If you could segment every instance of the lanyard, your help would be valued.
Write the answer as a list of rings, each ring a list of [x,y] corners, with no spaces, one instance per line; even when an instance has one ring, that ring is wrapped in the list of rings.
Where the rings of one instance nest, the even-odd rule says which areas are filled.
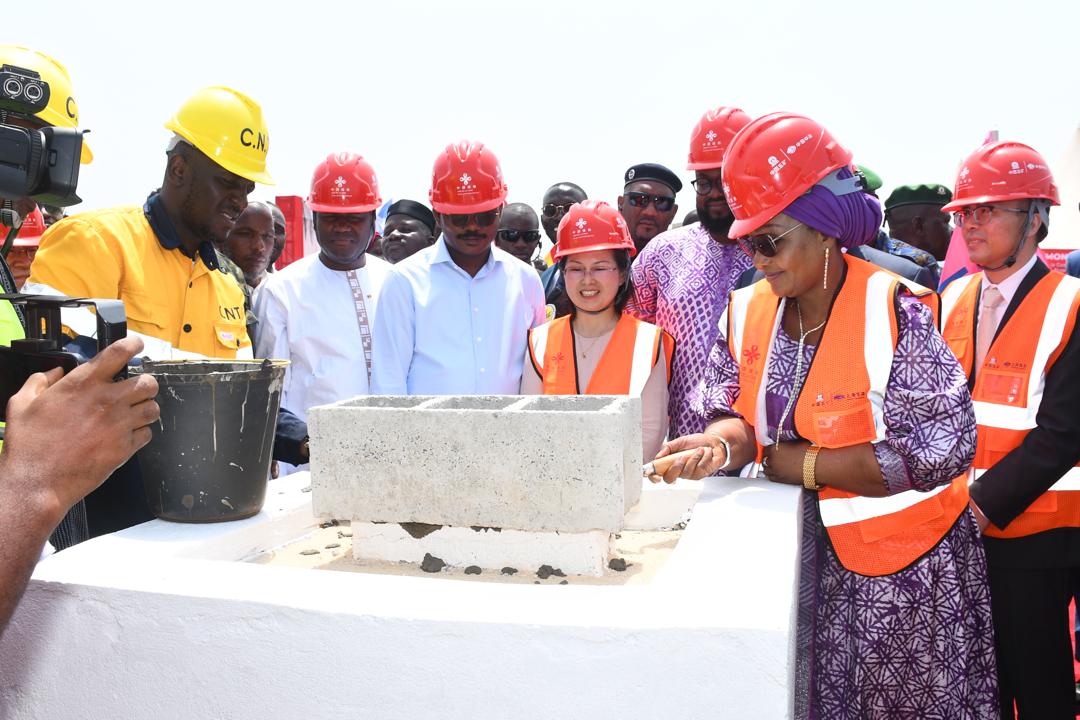
[[[352,294],[363,346],[368,379],[370,384],[372,361],[372,349],[370,323],[364,300],[364,294],[355,269],[346,271]]]

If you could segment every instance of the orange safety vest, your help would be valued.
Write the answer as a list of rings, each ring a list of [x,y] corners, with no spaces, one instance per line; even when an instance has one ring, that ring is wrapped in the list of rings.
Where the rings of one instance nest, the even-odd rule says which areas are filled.
[[[1052,270],[1031,289],[993,341],[981,366],[977,369],[972,397],[977,421],[978,441],[973,469],[976,479],[1022,443],[1027,434],[1037,426],[1037,416],[1044,392],[1046,376],[1072,335],[1080,306],[1080,280]],[[1017,538],[1061,527],[1080,527],[1080,470],[1080,466],[1071,469],[1002,530],[990,524],[984,532],[988,536],[999,538]],[[950,283],[943,294],[944,325],[942,334],[970,378],[975,361],[975,326],[983,273],[979,272]]]
[[[674,344],[672,336],[658,327],[628,315],[622,315],[584,393],[591,395],[640,395],[662,351],[666,357],[669,382]],[[570,316],[563,316],[530,330],[528,343],[531,361],[543,383],[544,395],[564,395],[581,394],[575,362],[576,355]]]
[[[822,448],[840,448],[885,440],[884,401],[897,343],[898,334],[894,303],[901,283],[895,275],[854,257],[844,256],[848,270],[831,309],[825,329],[794,408],[794,423],[799,436]],[[866,497],[827,486],[818,492],[818,511],[840,562],[847,570],[867,576],[890,575],[905,569],[935,547],[954,524],[968,503],[967,473],[929,491],[909,490],[885,497]],[[727,313],[729,351],[739,364],[740,393],[734,407],[755,429],[761,458],[763,446],[775,442],[766,435],[764,378],[786,300],[775,295],[765,280],[732,293]]]

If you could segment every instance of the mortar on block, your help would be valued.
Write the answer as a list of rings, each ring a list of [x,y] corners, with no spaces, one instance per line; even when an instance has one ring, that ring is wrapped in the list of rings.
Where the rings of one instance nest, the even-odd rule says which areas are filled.
[[[309,420],[313,510],[317,516],[352,520],[354,557],[361,559],[420,562],[428,552],[453,565],[472,564],[487,568],[549,564],[578,574],[599,574],[605,564],[609,537],[624,528],[625,514],[641,497],[641,400],[624,396],[368,396],[310,409]],[[400,523],[422,523],[432,527],[425,533],[407,532]]]

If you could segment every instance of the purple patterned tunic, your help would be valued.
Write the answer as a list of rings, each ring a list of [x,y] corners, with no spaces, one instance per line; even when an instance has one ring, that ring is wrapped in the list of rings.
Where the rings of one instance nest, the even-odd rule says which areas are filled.
[[[795,718],[831,720],[893,718],[980,720],[998,717],[997,677],[985,558],[977,523],[967,510],[932,552],[898,574],[870,578],[847,571],[839,562],[818,515],[816,493],[803,492],[796,667],[794,680]],[[925,491],[949,481],[969,466],[975,450],[975,421],[964,374],[935,328],[928,310],[910,297],[900,298],[898,345],[884,403],[887,439],[874,447],[890,495],[911,488]],[[734,415],[733,404],[739,393],[738,369],[721,330],[713,349],[705,378],[704,409],[709,416]],[[780,328],[773,348],[766,383],[766,411],[769,437],[776,437],[776,426],[792,388],[798,344]],[[781,441],[798,439],[790,416],[781,432]],[[803,377],[817,347],[804,347]]]
[[[669,394],[670,437],[702,432],[705,426],[700,386],[717,331],[718,322],[741,273],[751,266],[751,259],[734,243],[717,243],[699,222],[663,233],[652,240],[635,260],[630,271],[635,292],[625,311],[668,331],[676,340]]]

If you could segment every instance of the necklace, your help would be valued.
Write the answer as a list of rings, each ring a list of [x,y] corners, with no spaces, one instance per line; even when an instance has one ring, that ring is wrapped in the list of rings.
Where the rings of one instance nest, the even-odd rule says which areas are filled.
[[[597,336],[599,337],[592,338],[587,347],[580,343],[578,345],[578,350],[582,358],[584,359],[588,358],[588,354],[592,351],[602,336]],[[575,334],[579,341],[583,341],[585,338],[579,334],[575,333]]]
[[[826,324],[827,316],[819,325],[805,332],[800,304],[795,300],[799,324],[799,337],[795,371],[790,394],[787,402],[778,424],[774,441],[777,445],[777,452],[780,448],[779,436],[792,409],[798,394],[797,390],[802,379],[802,371],[803,357],[806,337],[821,329]]]

